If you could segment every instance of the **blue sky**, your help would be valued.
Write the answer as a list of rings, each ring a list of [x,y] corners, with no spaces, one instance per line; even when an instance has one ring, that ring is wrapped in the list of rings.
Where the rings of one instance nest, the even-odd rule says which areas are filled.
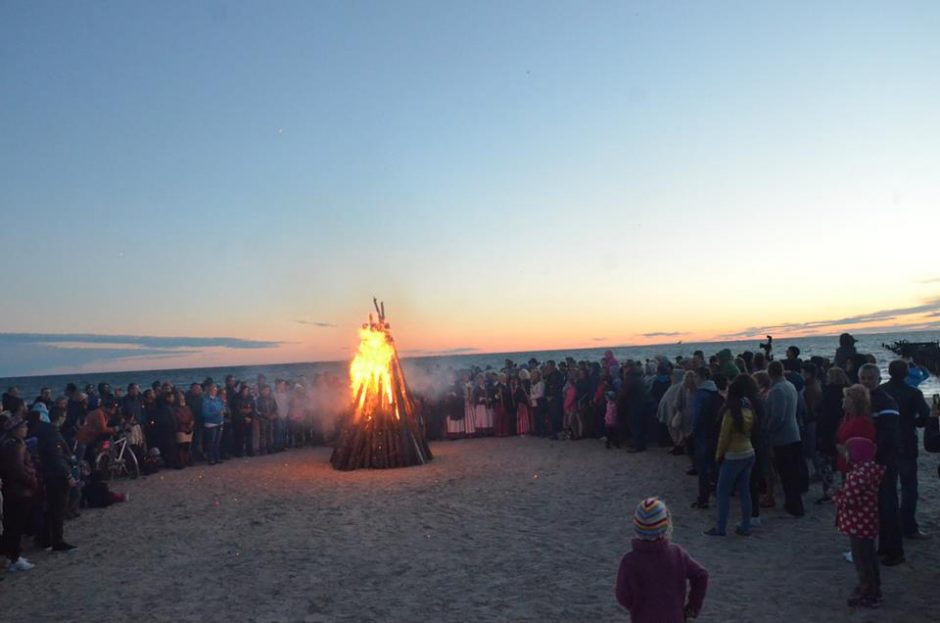
[[[895,236],[933,231],[940,222],[936,173],[940,155],[940,6],[935,3],[683,3],[181,2],[141,3],[4,2],[0,7],[0,165],[6,178],[0,189],[8,268],[0,274],[0,333],[198,337],[169,361],[174,365],[336,359],[346,354],[374,293],[388,302],[399,340],[416,350],[516,350],[587,345],[598,335],[620,344],[656,340],[648,334],[679,333],[705,338],[770,326],[790,326],[928,305],[940,295],[940,267],[912,247],[904,261],[890,261]],[[26,368],[11,349],[0,355],[0,373],[68,369],[39,356]],[[125,365],[98,352],[110,345],[95,341],[69,344],[88,355],[86,365]],[[207,337],[232,337],[264,344],[258,348],[205,346]],[[925,324],[927,316],[910,315],[867,323]],[[148,365],[145,351],[126,365]],[[883,257],[860,268],[864,256]]]

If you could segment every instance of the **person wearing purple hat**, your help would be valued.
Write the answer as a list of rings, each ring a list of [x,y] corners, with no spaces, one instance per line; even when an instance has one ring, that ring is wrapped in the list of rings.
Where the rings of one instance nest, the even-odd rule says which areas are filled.
[[[24,441],[27,431],[27,422],[19,415],[13,415],[4,421],[2,429],[4,435],[0,439],[0,477],[3,483],[3,533],[0,539],[0,552],[8,557],[10,561],[8,571],[13,572],[30,570],[34,566],[21,555],[21,538],[27,527],[33,511],[34,501],[38,483],[36,472]]]

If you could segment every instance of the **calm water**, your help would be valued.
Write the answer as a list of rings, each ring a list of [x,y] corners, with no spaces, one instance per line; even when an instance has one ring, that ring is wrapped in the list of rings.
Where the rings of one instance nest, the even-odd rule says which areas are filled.
[[[66,375],[0,378],[0,387],[18,386],[21,396],[29,402],[37,395],[42,387],[51,387],[54,395],[62,394],[66,383],[73,382],[81,388],[87,384],[110,383],[112,387],[125,386],[133,381],[147,387],[154,381],[168,381],[182,387],[209,377],[220,383],[227,374],[253,381],[258,374],[264,374],[270,381],[278,377],[300,382],[322,372],[345,374],[346,364],[342,362],[269,365],[95,373],[79,373]],[[667,345],[611,347],[547,351],[458,355],[403,359],[411,385],[417,387],[439,381],[443,373],[450,368],[467,368],[474,365],[500,367],[506,358],[522,364],[533,357],[542,362],[548,359],[560,360],[567,356],[580,360],[599,360],[608,348],[621,360],[665,356],[671,359],[678,355],[688,356],[699,348],[709,356],[724,348],[730,348],[735,355],[745,350],[757,351],[759,341],[750,341],[688,343]],[[940,338],[940,331],[856,335],[858,352],[874,354],[887,379],[886,367],[894,355],[882,347],[882,343],[892,343],[899,340],[934,341]],[[774,355],[781,359],[787,346],[794,345],[800,348],[803,360],[816,355],[832,358],[838,343],[837,336],[826,336],[775,340]],[[940,392],[940,381],[933,376],[920,386],[927,396]]]

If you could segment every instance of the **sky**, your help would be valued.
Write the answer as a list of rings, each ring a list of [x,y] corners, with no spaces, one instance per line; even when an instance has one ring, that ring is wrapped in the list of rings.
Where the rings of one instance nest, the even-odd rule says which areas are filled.
[[[0,276],[0,375],[348,359],[374,295],[385,301],[397,342],[412,352],[494,352],[775,335],[823,334],[891,327],[940,328],[940,270],[935,233],[940,225],[940,37],[940,3],[908,2],[516,2],[57,2],[1,0],[0,10],[0,210],[5,261]]]

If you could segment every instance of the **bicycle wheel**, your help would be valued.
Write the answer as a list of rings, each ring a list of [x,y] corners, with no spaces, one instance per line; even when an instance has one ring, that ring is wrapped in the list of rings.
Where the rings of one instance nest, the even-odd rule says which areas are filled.
[[[124,454],[124,468],[126,473],[130,479],[134,479],[138,478],[140,474],[139,465],[135,454],[131,448],[127,447]]]
[[[107,451],[103,451],[98,454],[95,460],[94,468],[103,480],[110,480],[112,476],[113,461],[111,456]]]

